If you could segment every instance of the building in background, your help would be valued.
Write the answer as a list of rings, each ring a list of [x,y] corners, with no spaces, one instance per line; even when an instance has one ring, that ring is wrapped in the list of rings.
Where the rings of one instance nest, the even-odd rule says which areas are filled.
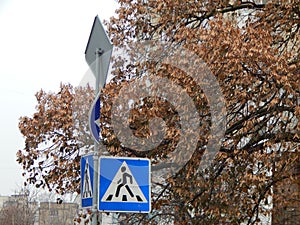
[[[5,202],[9,201],[10,196],[0,196],[0,211],[3,207]]]
[[[78,212],[78,204],[74,203],[46,202],[41,202],[39,208],[38,212],[39,216],[38,223],[40,225],[73,225],[74,223],[74,219],[76,216]]]
[[[59,199],[55,202],[44,202],[30,201],[29,196],[25,194],[19,194],[21,195],[0,196],[0,225],[74,225],[74,219],[77,215],[79,206],[77,203],[66,203]]]
[[[37,221],[36,219],[37,207],[38,207],[37,202],[31,201],[29,201],[29,197],[28,194],[24,193],[25,194],[19,194],[8,196],[1,196],[0,199],[0,224],[11,225],[35,225]]]

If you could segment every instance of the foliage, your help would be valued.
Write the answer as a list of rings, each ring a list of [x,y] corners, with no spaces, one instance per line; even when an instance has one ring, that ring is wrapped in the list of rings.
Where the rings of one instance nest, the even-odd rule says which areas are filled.
[[[138,1],[119,0],[120,6],[115,17],[110,20],[109,27],[114,45],[121,46],[139,40],[150,40],[171,43],[175,48],[179,46],[194,52],[205,62],[217,79],[222,89],[227,111],[227,124],[222,146],[213,166],[203,173],[197,169],[211,134],[207,128],[210,120],[209,105],[199,86],[198,87],[180,71],[167,65],[162,65],[159,69],[148,61],[141,61],[130,67],[119,67],[115,70],[116,76],[103,93],[107,98],[107,106],[102,108],[103,124],[109,123],[112,115],[111,101],[128,79],[133,80],[148,74],[167,78],[182,86],[193,100],[201,116],[201,136],[198,147],[192,158],[180,172],[166,182],[154,185],[154,210],[150,216],[129,216],[126,220],[128,224],[138,222],[155,224],[164,217],[171,218],[175,224],[218,224],[222,223],[239,224],[243,222],[250,224],[258,223],[261,216],[269,214],[271,210],[267,207],[273,193],[273,187],[289,179],[299,183],[292,172],[295,165],[299,163],[299,129],[300,125],[299,86],[299,1],[278,1],[263,3],[255,1],[198,1],[190,0],[184,1],[174,0],[160,1],[154,0]],[[138,137],[149,137],[149,127],[145,118],[160,117],[173,128],[173,132],[169,132],[160,146],[150,152],[138,152],[124,147],[112,129],[103,129],[108,149],[115,154],[147,156],[155,160],[166,155],[176,147],[178,133],[176,133],[176,114],[170,105],[166,105],[162,99],[151,98],[146,100],[139,110],[133,110],[130,125]],[[284,197],[277,194],[276,198]],[[135,74],[133,68],[139,72]],[[140,72],[147,69],[147,73]]]
[[[93,92],[91,88],[74,88],[70,85],[61,85],[60,89],[58,93],[47,93],[42,90],[35,95],[38,102],[36,109],[38,110],[32,117],[20,117],[19,128],[25,139],[25,146],[24,150],[19,150],[17,154],[17,160],[23,167],[24,171],[23,175],[27,177],[26,184],[35,184],[36,187],[47,188],[51,191],[54,190],[59,193],[72,192],[76,191],[80,193],[80,188],[79,163],[81,154],[89,150],[90,143],[92,143],[88,130],[87,124],[89,107],[93,98]]]

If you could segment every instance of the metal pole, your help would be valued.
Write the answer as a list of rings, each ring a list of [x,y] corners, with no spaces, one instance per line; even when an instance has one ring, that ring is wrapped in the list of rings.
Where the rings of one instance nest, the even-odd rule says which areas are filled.
[[[98,170],[99,164],[98,166],[99,161],[98,161],[100,153],[99,149],[99,145],[95,140],[94,143],[94,154],[93,158],[94,162],[94,182],[93,187],[94,191],[93,196],[93,208],[92,225],[97,225],[98,223],[97,213],[98,209],[97,210],[98,198]],[[95,53],[96,55],[96,82],[95,91],[95,95],[96,97],[100,90],[100,83],[101,69],[102,69],[100,65],[101,60],[101,56],[103,53],[104,52],[100,49],[97,49]]]
[[[98,223],[97,214],[98,208],[97,210],[98,194],[98,165],[99,167],[98,162],[99,155],[98,150],[98,144],[95,140],[94,145],[94,154],[93,158],[94,162],[94,178],[93,191],[94,189],[93,196],[93,204],[92,213],[93,211],[92,220],[92,225],[97,225]]]
[[[99,65],[100,68],[99,69],[99,81],[98,85],[101,89],[104,88],[106,81],[105,79],[106,75],[106,71],[104,71],[103,61],[101,57],[98,65]],[[103,145],[104,146],[102,143],[101,148],[98,152],[99,152],[99,156],[107,154],[106,153],[106,149],[102,149]],[[102,213],[101,216],[101,224],[104,225],[105,225],[105,218],[107,217],[106,215]],[[101,49],[99,49],[100,53],[102,56],[104,52],[101,51]],[[99,159],[98,161],[98,168],[99,166]],[[99,138],[101,140],[99,140],[101,143],[102,139]],[[100,138],[100,133],[99,136]]]

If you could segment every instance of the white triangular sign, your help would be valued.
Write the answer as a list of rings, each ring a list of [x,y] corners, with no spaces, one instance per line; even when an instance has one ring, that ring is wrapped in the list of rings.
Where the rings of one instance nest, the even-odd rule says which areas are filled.
[[[136,181],[126,162],[124,161],[120,167],[112,181],[101,200],[103,202],[129,202],[146,203],[148,202]]]
[[[90,173],[89,168],[88,159],[86,162],[84,173],[84,179],[83,184],[82,197],[83,199],[88,198],[92,198],[93,194],[92,193],[92,189]]]

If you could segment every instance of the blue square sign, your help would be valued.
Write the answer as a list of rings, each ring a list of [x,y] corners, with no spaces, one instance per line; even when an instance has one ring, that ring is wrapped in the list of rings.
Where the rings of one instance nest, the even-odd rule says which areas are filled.
[[[99,188],[98,209],[99,211],[116,212],[131,212],[148,213],[151,209],[151,195],[150,172],[150,160],[143,158],[133,158],[101,157],[99,160]]]
[[[83,208],[87,208],[92,207],[93,203],[93,188],[94,180],[93,182],[94,172],[94,162],[93,155],[84,155],[86,156],[82,156],[80,163],[81,183],[81,205]]]

